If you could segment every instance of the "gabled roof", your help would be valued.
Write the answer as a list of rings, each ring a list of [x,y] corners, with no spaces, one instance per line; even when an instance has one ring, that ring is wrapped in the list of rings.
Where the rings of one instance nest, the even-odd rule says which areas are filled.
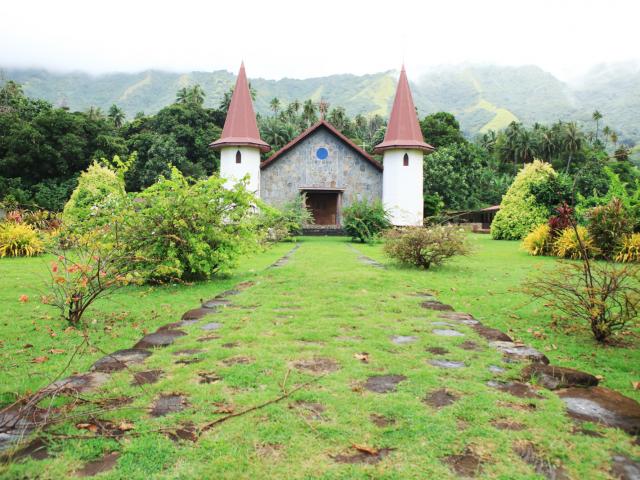
[[[332,125],[324,120],[321,120],[303,132],[276,152],[268,159],[261,164],[261,168],[265,168],[310,135],[320,128],[323,127],[327,129],[368,161],[377,169],[382,171],[384,166],[374,159],[365,151],[359,147],[339,131]]]
[[[401,72],[391,113],[384,139],[384,141],[375,147],[374,152],[377,153],[390,149],[397,148],[408,148],[417,149],[428,152],[433,151],[434,147],[425,143],[415,109],[406,73],[403,65]]]
[[[261,140],[252,103],[244,65],[242,62],[227,114],[221,138],[211,143],[209,146],[214,149],[219,149],[226,146],[252,146],[258,148],[263,152],[267,152],[271,149],[267,143]]]

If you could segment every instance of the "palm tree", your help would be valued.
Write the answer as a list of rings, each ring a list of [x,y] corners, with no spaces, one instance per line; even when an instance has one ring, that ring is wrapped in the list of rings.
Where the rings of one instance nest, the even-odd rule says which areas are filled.
[[[557,154],[558,146],[557,137],[556,132],[552,129],[545,128],[541,131],[539,139],[539,152],[545,161],[550,162],[553,157]]]
[[[571,122],[565,125],[562,145],[564,152],[568,154],[568,158],[566,172],[569,173],[570,168],[573,156],[581,150],[583,141],[583,134],[580,130],[575,122]]]
[[[536,154],[536,142],[534,137],[531,132],[526,129],[520,129],[515,141],[515,157],[522,161],[523,166],[527,163],[533,161]]]
[[[124,113],[122,109],[120,109],[117,105],[113,104],[109,109],[108,116],[111,120],[116,128],[120,128],[123,125],[126,118]]]
[[[346,129],[348,119],[344,107],[337,107],[332,109],[327,118],[328,122],[335,126],[338,130],[342,131]]]
[[[492,154],[495,148],[497,139],[497,133],[493,130],[489,130],[483,134],[480,138],[479,142],[482,147]]]
[[[592,115],[593,120],[594,120],[596,125],[595,138],[595,142],[599,141],[598,140],[599,126],[599,120],[603,118],[603,115],[597,110],[595,110]]]
[[[195,84],[188,92],[188,99],[189,103],[196,105],[201,106],[203,105],[205,96],[205,92],[199,84]]]
[[[270,102],[270,108],[274,113],[276,116],[280,109],[280,100],[276,97],[274,97]]]
[[[602,131],[604,138],[604,144],[606,148],[608,141],[610,138],[612,131],[611,129],[608,125],[604,127]]]
[[[304,102],[302,109],[303,109],[302,116],[308,127],[309,126],[316,121],[317,117],[317,111],[316,106],[313,101],[310,99]]]
[[[103,112],[102,111],[99,107],[91,106],[90,107],[87,111],[87,115],[89,119],[94,120],[98,120],[104,118]]]
[[[189,98],[189,93],[188,88],[184,87],[180,89],[179,89],[176,95],[176,103],[182,104],[186,104]]]
[[[507,128],[503,131],[504,139],[501,145],[501,156],[508,161],[513,161],[514,165],[514,176],[517,172],[518,148],[518,141],[522,128],[522,124],[515,122],[511,122]]]

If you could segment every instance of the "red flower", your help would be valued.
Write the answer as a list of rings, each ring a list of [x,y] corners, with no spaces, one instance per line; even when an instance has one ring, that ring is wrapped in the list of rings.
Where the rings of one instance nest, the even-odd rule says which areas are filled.
[[[22,303],[27,303],[29,299],[30,298],[26,295],[24,294],[19,297],[19,301]]]

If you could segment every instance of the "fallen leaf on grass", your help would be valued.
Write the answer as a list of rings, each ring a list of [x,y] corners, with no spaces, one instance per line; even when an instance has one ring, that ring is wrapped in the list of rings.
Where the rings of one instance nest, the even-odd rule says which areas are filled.
[[[363,362],[364,363],[368,363],[369,359],[369,355],[367,352],[364,352],[360,353],[356,353],[354,354],[354,358]]]
[[[118,425],[118,429],[122,431],[128,431],[133,429],[136,427],[131,423],[123,421]]]
[[[79,423],[75,425],[77,429],[86,430],[87,430],[93,433],[97,432],[98,428],[97,425],[90,423]]]
[[[39,356],[41,357],[37,357],[33,359],[32,358],[32,363],[43,363],[47,361],[48,359],[48,357],[44,356]]]
[[[631,382],[634,390],[640,390],[640,381],[633,381]]]
[[[379,452],[379,450],[372,447],[365,446],[363,445],[354,444],[351,446],[357,450],[366,453],[370,455],[377,455]]]
[[[29,297],[28,296],[23,294],[19,297],[19,301],[22,303],[27,303],[29,301]]]
[[[62,354],[66,352],[64,349],[57,349],[53,348],[55,349],[50,349],[49,352],[51,354]]]
[[[234,413],[235,409],[235,406],[223,403],[213,403],[216,408],[213,413],[220,414],[229,414]]]
[[[24,344],[23,347],[24,349],[29,348],[33,348],[33,345],[28,343],[26,344]]]

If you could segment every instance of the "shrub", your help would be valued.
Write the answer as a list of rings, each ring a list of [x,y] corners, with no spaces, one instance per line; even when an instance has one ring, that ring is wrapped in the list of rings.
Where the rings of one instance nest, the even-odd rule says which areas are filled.
[[[102,241],[103,230],[96,230],[87,234],[74,238],[73,249],[60,250],[57,254],[57,261],[52,262],[50,268],[51,281],[50,294],[43,297],[43,302],[60,310],[61,315],[72,325],[76,327],[81,326],[82,317],[89,306],[99,299],[112,293],[120,287],[133,283],[139,283],[139,278],[133,270],[133,264],[119,245],[106,243]]]
[[[534,256],[547,255],[551,253],[553,244],[550,225],[546,224],[541,224],[530,232],[525,238],[523,242],[523,247],[529,254]]]
[[[605,205],[595,207],[587,214],[589,235],[605,259],[611,260],[619,249],[624,236],[629,234],[633,231],[633,226],[629,221],[627,213],[620,199],[614,198]]]
[[[577,226],[576,229],[570,227],[563,230],[554,241],[553,246],[553,254],[562,258],[575,259],[580,259],[582,255],[582,251],[578,237],[576,234],[576,230],[588,254],[591,255],[598,253],[590,237],[587,229],[581,226]]]
[[[637,321],[640,310],[640,268],[636,266],[622,266],[607,262],[592,262],[584,258],[581,262],[561,262],[552,269],[525,282],[524,291],[535,298],[544,299],[546,305],[561,312],[567,321],[583,320],[588,324],[596,340],[603,343],[612,335]]]
[[[387,255],[403,264],[415,266],[427,269],[434,265],[440,265],[447,259],[454,256],[467,254],[469,250],[466,241],[466,234],[460,227],[452,225],[436,226],[427,228],[419,227],[410,227],[399,230],[392,230],[387,233],[384,250]]]
[[[303,194],[298,196],[292,201],[288,203],[280,210],[270,207],[263,207],[262,212],[261,210],[263,227],[267,234],[268,241],[277,242],[286,240],[290,240],[293,236],[301,235],[304,226],[313,224],[313,217],[306,206],[306,196]]]
[[[224,180],[216,176],[192,182],[187,179],[174,167],[169,178],[162,177],[153,185],[145,190],[136,198],[135,209],[119,216],[123,224],[119,229],[118,240],[124,245],[140,273],[147,281],[156,282],[194,280],[208,278],[218,272],[226,272],[235,265],[239,255],[256,247],[260,235],[258,217],[254,212],[258,201],[246,188],[242,181],[231,189],[223,188]]]
[[[623,239],[620,247],[616,255],[615,260],[619,262],[640,262],[640,233],[633,233],[635,234],[626,235]]]
[[[343,218],[342,225],[347,234],[351,236],[353,241],[358,240],[363,243],[373,241],[384,231],[391,227],[388,213],[384,208],[380,201],[375,201],[369,204],[366,200],[354,202],[348,207],[343,210]]]
[[[550,233],[553,238],[557,237],[562,231],[571,226],[571,222],[570,220],[574,218],[574,211],[572,207],[565,203],[564,203],[556,208],[557,215],[551,216],[549,219],[548,224],[550,228]]]
[[[503,239],[518,240],[523,238],[536,226],[546,222],[553,206],[539,203],[532,191],[536,189],[540,190],[542,184],[554,181],[557,174],[550,165],[539,160],[526,165],[518,174],[502,200],[499,211],[491,224],[491,234],[494,239]],[[545,195],[540,194],[542,199]]]
[[[29,257],[42,253],[44,249],[43,243],[39,237],[37,231],[31,226],[23,223],[5,222],[0,225],[0,257],[10,256],[14,257],[25,256]]]
[[[123,179],[112,169],[94,162],[87,170],[80,175],[77,186],[65,206],[63,212],[63,219],[68,229],[81,233],[85,233],[97,227],[107,225],[112,222],[112,213],[118,209],[117,203],[126,196]]]

